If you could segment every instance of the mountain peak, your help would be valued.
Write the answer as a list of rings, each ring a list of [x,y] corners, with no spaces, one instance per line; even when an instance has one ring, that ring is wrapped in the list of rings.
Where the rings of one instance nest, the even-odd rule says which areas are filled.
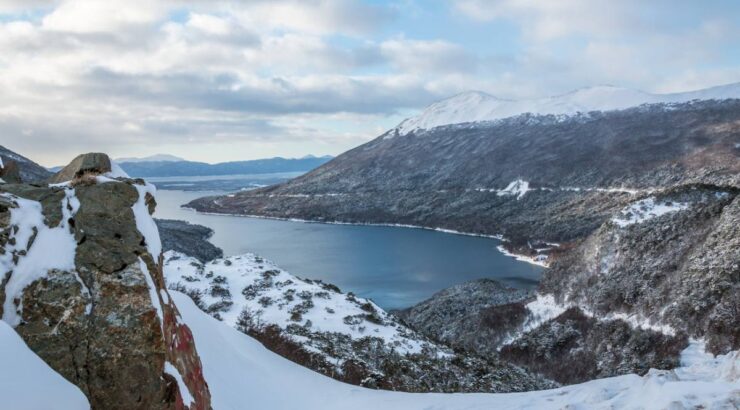
[[[700,100],[740,98],[740,82],[689,92],[662,94],[653,94],[638,90],[608,85],[599,85],[581,88],[564,94],[536,99],[510,100],[498,98],[481,91],[467,91],[439,101],[428,106],[418,115],[402,121],[394,130],[401,136],[413,131],[429,129],[439,126],[472,122],[492,121],[527,113],[543,115],[572,115],[583,112],[620,110],[645,104],[664,103],[677,103]]]

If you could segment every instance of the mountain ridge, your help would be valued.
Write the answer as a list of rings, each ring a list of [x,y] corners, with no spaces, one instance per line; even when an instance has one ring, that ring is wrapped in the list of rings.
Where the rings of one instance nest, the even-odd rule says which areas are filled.
[[[405,119],[390,131],[389,137],[396,135],[405,135],[411,132],[430,129],[439,126],[475,122],[491,121],[528,113],[539,115],[572,115],[596,111],[610,111],[639,106],[643,104],[666,104],[683,103],[695,100],[717,100],[740,98],[740,82],[717,86],[688,92],[657,94],[626,88],[607,85],[600,85],[581,88],[570,92],[549,97],[517,100],[499,98],[481,91],[467,91],[433,103],[425,108],[419,115]]]

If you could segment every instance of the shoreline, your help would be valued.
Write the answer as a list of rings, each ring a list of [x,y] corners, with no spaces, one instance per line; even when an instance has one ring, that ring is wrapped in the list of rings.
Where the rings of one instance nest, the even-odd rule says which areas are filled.
[[[495,239],[504,242],[509,242],[503,235],[497,234],[484,234],[464,232],[440,227],[429,227],[409,224],[387,223],[346,222],[338,221],[321,221],[296,218],[288,218],[257,215],[208,212],[201,211],[181,204],[180,208],[204,215],[241,217],[271,220],[317,224],[338,225],[361,226],[388,227],[417,229],[457,235]],[[506,256],[512,257],[518,261],[527,263],[544,268],[548,268],[549,264],[545,261],[539,261],[532,257],[527,255],[514,253],[510,252],[504,248],[503,244],[500,244],[495,247],[499,252]]]

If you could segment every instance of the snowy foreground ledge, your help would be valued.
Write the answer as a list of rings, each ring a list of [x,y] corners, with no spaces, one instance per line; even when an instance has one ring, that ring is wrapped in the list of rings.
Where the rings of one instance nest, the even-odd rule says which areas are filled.
[[[704,354],[699,343],[693,343],[684,353],[682,367],[673,371],[652,370],[645,376],[629,375],[598,380],[552,390],[523,393],[495,394],[417,394],[372,390],[341,383],[295,364],[269,351],[254,339],[209,316],[198,309],[188,296],[172,291],[172,296],[193,334],[203,365],[204,374],[211,391],[213,408],[217,410],[250,408],[263,409],[305,409],[398,410],[509,409],[678,409],[703,407],[709,409],[734,409],[740,407],[740,353],[736,352],[716,358]]]
[[[10,325],[0,319],[0,408],[4,409],[23,410],[52,409],[59,410],[81,410],[90,408],[85,395],[74,385],[63,378],[38,357],[25,343]]]

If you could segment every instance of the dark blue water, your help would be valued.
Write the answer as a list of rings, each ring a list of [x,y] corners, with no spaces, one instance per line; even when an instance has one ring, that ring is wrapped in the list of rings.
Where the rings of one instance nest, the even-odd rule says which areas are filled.
[[[156,217],[185,220],[210,227],[215,231],[212,242],[223,249],[227,256],[250,252],[258,254],[274,262],[294,275],[305,278],[320,279],[338,286],[345,292],[351,291],[360,296],[370,298],[386,309],[407,307],[425,299],[444,288],[478,278],[493,278],[513,287],[533,288],[540,277],[541,268],[506,256],[497,251],[498,240],[409,228],[322,224],[240,217],[199,214],[179,207],[193,199],[214,193],[158,190]]]

